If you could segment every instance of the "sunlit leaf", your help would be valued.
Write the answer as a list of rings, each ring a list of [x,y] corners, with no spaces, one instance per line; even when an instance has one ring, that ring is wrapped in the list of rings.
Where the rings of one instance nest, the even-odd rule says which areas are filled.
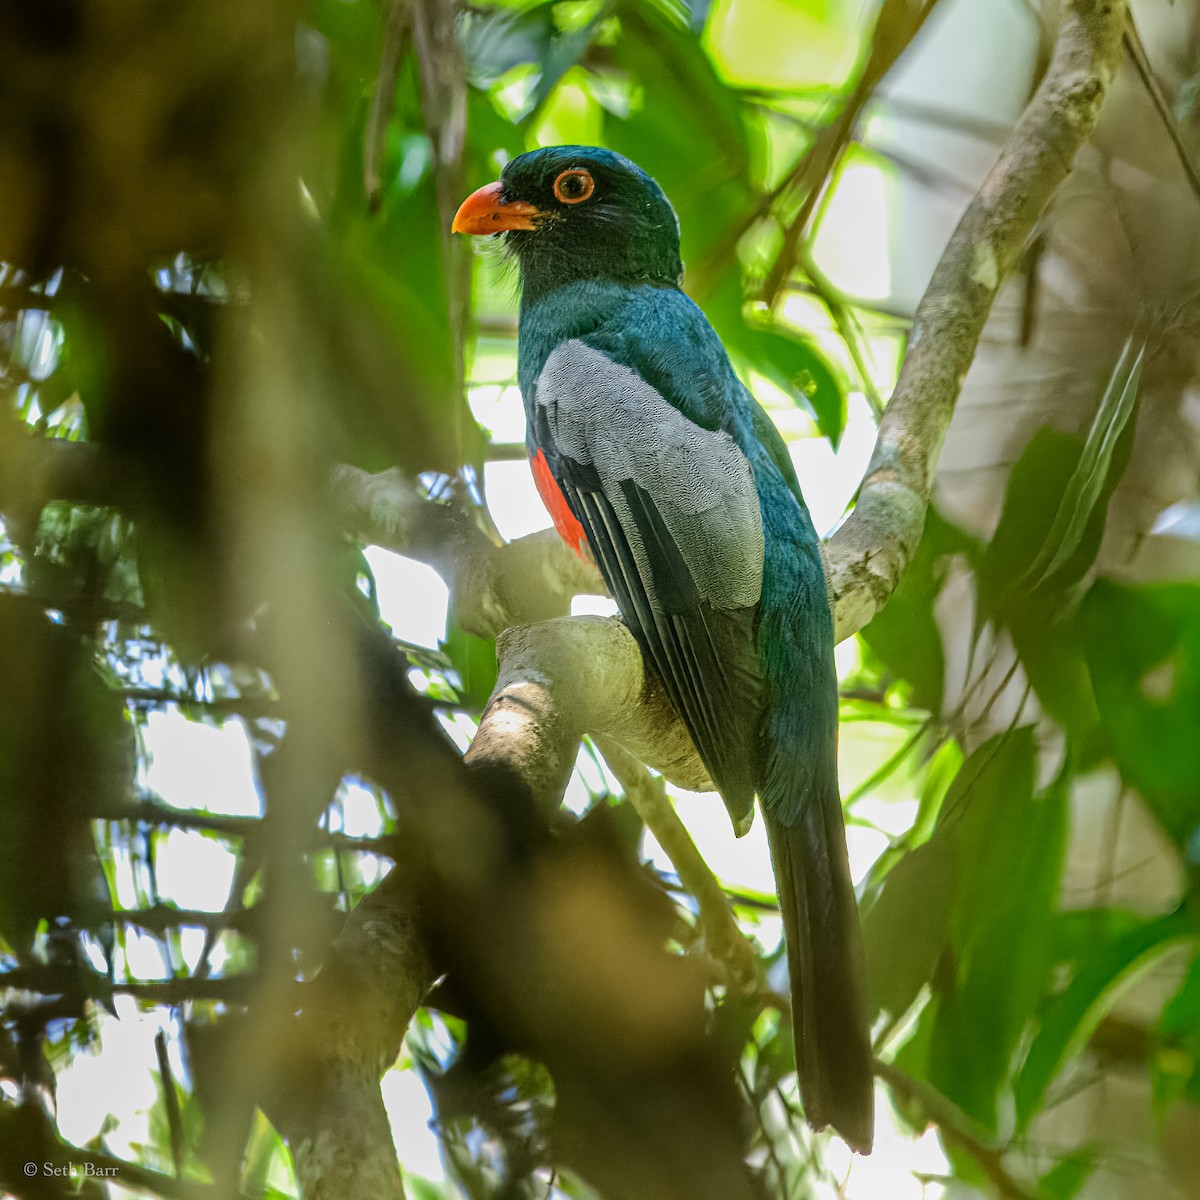
[[[713,293],[706,299],[705,310],[737,365],[749,368],[768,379],[811,412],[820,433],[837,446],[845,424],[846,402],[844,384],[813,343],[789,327],[766,320],[764,315],[750,313],[742,301],[740,278],[731,270],[722,275]]]

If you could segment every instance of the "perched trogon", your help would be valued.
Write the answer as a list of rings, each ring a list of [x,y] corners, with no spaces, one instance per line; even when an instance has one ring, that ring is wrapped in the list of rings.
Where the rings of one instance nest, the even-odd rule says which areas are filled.
[[[748,828],[757,794],[768,834],[788,950],[796,1057],[806,1117],[817,1129],[831,1124],[854,1149],[869,1153],[873,1130],[873,1084],[861,933],[848,863],[837,776],[837,688],[832,615],[817,537],[785,446],[770,419],[739,380],[713,327],[680,288],[682,270],[677,216],[659,185],[631,161],[604,149],[561,145],[524,154],[507,163],[500,180],[468,196],[453,221],[456,233],[502,234],[520,269],[519,381],[528,420],[528,444],[536,483],[563,538],[597,563],[623,615],[664,684],[739,832]]]

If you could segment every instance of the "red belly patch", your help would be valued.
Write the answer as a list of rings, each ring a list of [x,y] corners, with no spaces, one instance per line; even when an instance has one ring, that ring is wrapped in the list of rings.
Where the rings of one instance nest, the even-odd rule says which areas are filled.
[[[583,559],[590,561],[591,556],[587,546],[586,535],[582,526],[570,508],[550,469],[543,450],[538,449],[529,461],[537,489],[560,537]]]

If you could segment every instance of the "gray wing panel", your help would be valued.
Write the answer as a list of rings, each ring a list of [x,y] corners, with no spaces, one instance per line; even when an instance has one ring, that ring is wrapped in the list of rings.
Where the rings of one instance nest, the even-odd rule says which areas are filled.
[[[598,563],[624,615],[665,684],[708,769],[737,821],[749,814],[760,773],[759,725],[763,690],[755,645],[755,620],[763,569],[763,538],[759,502],[749,464],[729,435],[696,427],[635,372],[575,340],[554,350],[536,384],[532,416],[537,441],[543,445],[562,489],[580,519]]]
[[[535,404],[559,454],[595,468],[603,490],[626,525],[632,519],[622,494],[622,483],[632,483],[651,496],[666,529],[684,559],[701,598],[719,609],[757,605],[761,593],[763,538],[759,502],[748,461],[727,433],[700,428],[678,411],[634,370],[582,342],[574,340],[561,344],[550,355],[537,382]],[[643,547],[631,546],[641,568],[652,575],[651,564],[643,560]]]

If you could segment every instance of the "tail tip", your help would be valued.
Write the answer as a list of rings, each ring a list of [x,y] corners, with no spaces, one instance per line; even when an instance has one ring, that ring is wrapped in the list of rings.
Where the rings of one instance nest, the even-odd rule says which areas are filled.
[[[843,1105],[837,1114],[805,1110],[805,1118],[816,1132],[830,1130],[842,1139],[852,1152],[864,1156],[870,1155],[873,1148],[874,1122],[874,1096],[873,1086],[867,1097],[852,1105]]]

